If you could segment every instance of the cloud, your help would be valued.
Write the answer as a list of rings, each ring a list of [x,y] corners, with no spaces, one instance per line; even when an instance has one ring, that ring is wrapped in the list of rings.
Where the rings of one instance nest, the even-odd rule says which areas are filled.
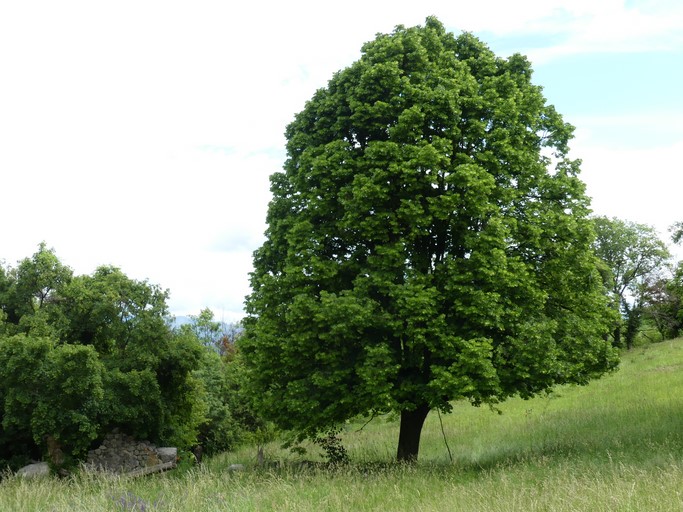
[[[601,0],[603,1],[578,2],[571,7],[563,7],[557,11],[558,15],[549,21],[544,27],[565,35],[565,40],[559,44],[546,47],[527,49],[527,53],[532,61],[538,64],[569,55],[597,53],[618,53],[668,51],[680,51],[683,47],[683,5],[671,2],[634,2],[627,6],[625,2],[616,0]]]
[[[149,280],[171,290],[173,311],[196,314],[205,305],[232,318],[239,316],[248,285],[252,251],[261,243],[269,194],[268,176],[283,167],[285,128],[317,88],[324,86],[334,73],[359,58],[362,44],[397,26],[423,24],[427,15],[436,15],[448,28],[517,39],[515,49],[540,60],[589,52],[681,48],[682,7],[676,2],[649,2],[530,0],[517,2],[486,0],[458,5],[449,0],[374,2],[356,0],[326,5],[312,1],[230,3],[221,1],[166,2],[122,0],[111,4],[81,0],[7,2],[0,17],[0,65],[4,71],[0,87],[0,152],[3,234],[0,256],[11,264],[32,254],[43,239],[78,273],[90,273],[99,264],[117,265],[133,278]],[[670,173],[656,174],[678,159],[677,137],[661,138],[661,152],[596,143],[595,135],[624,120],[590,118],[576,123],[586,136],[577,140],[577,156],[584,158],[584,174],[600,208],[604,195],[624,198],[634,211],[638,194],[671,194],[672,187],[660,191],[653,181],[635,187],[629,183],[644,179],[627,167],[632,163],[656,180],[672,180]],[[528,36],[541,35],[530,42],[521,43]],[[648,209],[660,206],[647,199]]]
[[[618,151],[650,148],[654,150],[658,148],[664,148],[666,153],[671,147],[683,140],[683,126],[680,121],[683,112],[683,108],[674,106],[668,111],[656,110],[629,112],[625,111],[621,114],[607,115],[574,116],[570,121],[576,128],[576,143],[585,148],[601,148]]]
[[[575,145],[573,152],[582,159],[582,178],[587,185],[587,192],[593,199],[592,206],[596,214],[611,216],[655,226],[659,231],[663,239],[668,239],[667,228],[676,221],[683,220],[683,215],[677,206],[680,202],[680,192],[683,186],[683,169],[680,163],[680,155],[683,150],[683,139],[664,147],[631,149],[623,148],[598,147],[581,141]]]

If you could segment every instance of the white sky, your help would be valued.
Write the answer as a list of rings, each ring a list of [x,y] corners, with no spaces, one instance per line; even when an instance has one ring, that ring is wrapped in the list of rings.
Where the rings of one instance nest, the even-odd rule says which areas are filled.
[[[548,0],[411,1],[279,2],[126,1],[7,1],[0,4],[0,258],[10,265],[33,254],[43,239],[75,273],[90,273],[101,264],[114,264],[135,279],[147,279],[171,291],[170,307],[176,315],[195,314],[207,306],[227,322],[241,318],[253,251],[262,243],[269,192],[268,175],[281,169],[284,158],[284,129],[317,88],[324,86],[333,73],[359,58],[361,45],[395,26],[423,24],[426,16],[435,14],[452,32],[472,31],[504,57],[516,51],[529,55],[548,99],[577,129],[572,154],[583,160],[583,175],[596,212],[657,226],[664,238],[666,226],[683,219],[682,196],[683,104],[677,85],[683,78],[683,5],[680,1]],[[613,70],[605,69],[604,61],[615,63]]]

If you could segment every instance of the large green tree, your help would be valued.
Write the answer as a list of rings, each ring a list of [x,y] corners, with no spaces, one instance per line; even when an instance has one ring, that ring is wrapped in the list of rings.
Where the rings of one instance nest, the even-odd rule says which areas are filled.
[[[246,333],[240,341],[253,392],[265,413],[283,427],[311,437],[355,416],[395,411],[401,415],[397,459],[416,460],[423,423],[430,410],[450,411],[452,400],[466,399],[475,404],[496,402],[515,394],[528,398],[561,382],[584,383],[616,366],[615,353],[603,339],[607,329],[607,306],[591,247],[592,235],[583,183],[578,179],[579,163],[566,156],[572,129],[544,99],[540,87],[531,83],[532,67],[521,54],[499,59],[472,34],[452,35],[434,18],[428,18],[424,27],[399,28],[364,45],[361,59],[333,76],[326,87],[318,90],[286,130],[288,155],[283,172],[271,176],[272,200],[268,210],[266,241],[255,253],[251,295],[247,299]]]

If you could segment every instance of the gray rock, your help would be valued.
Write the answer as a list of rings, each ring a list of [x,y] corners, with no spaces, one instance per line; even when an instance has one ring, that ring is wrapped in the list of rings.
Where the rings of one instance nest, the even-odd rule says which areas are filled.
[[[41,462],[39,463],[30,464],[19,469],[17,475],[27,478],[32,478],[49,475],[50,470],[47,462]]]
[[[233,464],[228,467],[229,472],[230,471],[241,471],[245,470],[245,466],[242,464]]]
[[[170,462],[175,462],[177,459],[177,447],[161,447],[156,449],[157,454],[163,463]]]

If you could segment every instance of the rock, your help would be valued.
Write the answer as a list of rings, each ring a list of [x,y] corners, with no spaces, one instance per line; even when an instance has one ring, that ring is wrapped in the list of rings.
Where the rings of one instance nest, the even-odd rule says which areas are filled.
[[[50,472],[49,467],[47,462],[42,462],[38,463],[30,464],[19,469],[17,475],[27,478],[32,478],[49,475]]]
[[[163,463],[170,462],[175,462],[177,459],[177,447],[161,447],[156,449],[157,454]]]
[[[241,471],[245,470],[245,466],[242,464],[233,464],[228,467],[228,471]]]

